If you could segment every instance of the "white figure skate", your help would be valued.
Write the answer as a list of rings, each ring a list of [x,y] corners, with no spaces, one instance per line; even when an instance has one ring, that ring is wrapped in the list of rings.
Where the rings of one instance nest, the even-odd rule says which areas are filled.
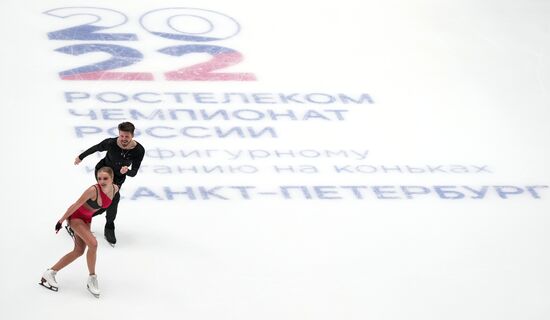
[[[99,298],[100,294],[100,292],[98,284],[97,275],[93,274],[95,275],[90,275],[87,282],[87,286],[88,290],[91,294],[97,298]]]
[[[39,284],[48,289],[57,292],[58,290],[58,284],[55,278],[57,271],[55,271],[51,269],[47,269],[44,273]]]

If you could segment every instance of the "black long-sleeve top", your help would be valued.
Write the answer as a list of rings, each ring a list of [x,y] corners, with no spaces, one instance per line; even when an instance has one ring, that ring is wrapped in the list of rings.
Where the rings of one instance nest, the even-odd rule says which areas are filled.
[[[104,158],[97,163],[96,167],[96,171],[103,166],[107,166],[113,169],[115,176],[114,183],[120,186],[124,181],[126,175],[133,177],[137,174],[145,153],[145,149],[140,143],[136,141],[136,146],[132,149],[127,150],[119,147],[117,143],[117,138],[108,138],[91,147],[79,155],[79,157],[82,161],[86,156],[93,154],[95,152],[107,151],[107,152]],[[128,170],[125,175],[121,174],[120,169],[124,166],[131,166],[131,170]]]

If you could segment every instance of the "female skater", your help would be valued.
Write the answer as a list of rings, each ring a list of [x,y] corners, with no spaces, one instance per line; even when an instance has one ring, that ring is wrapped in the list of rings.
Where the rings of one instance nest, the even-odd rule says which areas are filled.
[[[108,208],[118,190],[118,186],[113,184],[114,173],[110,167],[102,167],[97,172],[97,177],[98,184],[89,187],[76,202],[69,207],[66,212],[57,223],[55,229],[57,233],[61,228],[63,222],[67,219],[70,226],[75,231],[75,245],[73,250],[64,256],[54,265],[44,273],[39,284],[53,291],[58,291],[58,285],[55,278],[57,272],[72,262],[83,254],[87,246],[88,248],[86,257],[89,273],[89,277],[87,283],[87,288],[95,297],[99,297],[100,292],[96,275],[95,270],[97,246],[97,242],[90,228],[93,213],[101,208]]]

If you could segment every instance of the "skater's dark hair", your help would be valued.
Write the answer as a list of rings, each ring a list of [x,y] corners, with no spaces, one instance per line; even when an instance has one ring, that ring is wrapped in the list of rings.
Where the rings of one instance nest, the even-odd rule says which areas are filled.
[[[114,180],[114,173],[112,169],[112,168],[104,166],[105,167],[101,167],[97,172],[96,179],[97,181],[97,176],[100,172],[104,172],[108,174],[112,180],[113,178]]]
[[[119,131],[130,132],[132,135],[133,137],[134,133],[135,127],[131,122],[123,122],[118,125],[118,129]]]

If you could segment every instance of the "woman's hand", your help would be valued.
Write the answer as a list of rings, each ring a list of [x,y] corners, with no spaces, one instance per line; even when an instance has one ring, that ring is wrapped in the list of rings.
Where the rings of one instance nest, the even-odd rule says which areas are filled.
[[[60,221],[58,221],[55,227],[56,235],[62,227],[62,222]]]

